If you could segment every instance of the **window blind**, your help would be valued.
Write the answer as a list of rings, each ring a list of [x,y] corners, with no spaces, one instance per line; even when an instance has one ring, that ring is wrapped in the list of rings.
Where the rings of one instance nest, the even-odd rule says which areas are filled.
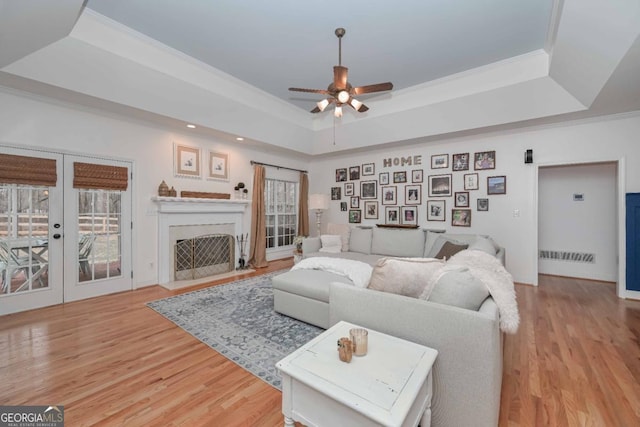
[[[128,168],[115,166],[86,163],[74,162],[74,173],[73,188],[127,191],[128,186]]]
[[[0,154],[0,183],[9,184],[20,184],[50,186],[56,186],[57,179],[56,166],[56,160],[43,158],[5,154]]]

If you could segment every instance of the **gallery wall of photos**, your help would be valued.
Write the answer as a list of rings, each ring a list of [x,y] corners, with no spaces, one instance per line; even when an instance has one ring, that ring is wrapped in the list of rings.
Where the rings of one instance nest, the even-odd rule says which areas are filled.
[[[384,159],[377,162],[378,171],[374,162],[348,166],[334,170],[336,185],[331,187],[331,200],[339,202],[341,211],[348,215],[348,223],[360,223],[364,220],[378,220],[376,224],[412,228],[427,223],[450,222],[451,226],[471,227],[473,211],[480,213],[489,212],[490,196],[506,194],[507,179],[505,175],[497,175],[493,173],[496,168],[496,151],[483,151],[471,153],[441,154],[432,155],[427,159],[420,155]],[[426,209],[426,218],[418,218],[419,211],[424,212],[423,205]]]

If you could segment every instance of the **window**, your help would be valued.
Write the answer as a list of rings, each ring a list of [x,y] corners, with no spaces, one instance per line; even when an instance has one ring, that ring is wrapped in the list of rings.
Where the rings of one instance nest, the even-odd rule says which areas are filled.
[[[265,186],[266,230],[266,248],[276,248],[293,245],[293,242],[297,234],[297,212],[298,190],[298,183],[287,181],[271,179],[266,179]]]

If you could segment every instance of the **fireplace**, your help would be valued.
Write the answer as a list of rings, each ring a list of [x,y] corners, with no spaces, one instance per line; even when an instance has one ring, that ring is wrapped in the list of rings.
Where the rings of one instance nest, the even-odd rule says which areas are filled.
[[[179,240],[193,239],[199,236],[217,234],[229,235],[235,242],[235,237],[244,234],[244,220],[245,210],[250,201],[246,200],[230,200],[160,197],[154,197],[153,201],[158,205],[158,284],[163,285],[175,281],[175,260],[174,247]],[[232,244],[233,259],[232,270],[236,268],[235,263],[240,257],[238,245]]]
[[[213,276],[231,271],[235,269],[234,246],[234,237],[227,234],[210,234],[187,239],[178,240],[174,246],[174,280],[193,280]]]

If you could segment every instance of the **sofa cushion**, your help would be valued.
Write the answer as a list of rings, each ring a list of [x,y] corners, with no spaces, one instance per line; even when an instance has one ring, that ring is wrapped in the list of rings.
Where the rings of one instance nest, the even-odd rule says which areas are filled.
[[[368,288],[380,291],[393,293],[416,298],[425,293],[428,295],[441,271],[445,265],[442,261],[430,258],[381,258],[374,267]]]
[[[489,238],[482,236],[477,236],[474,242],[469,245],[468,250],[479,250],[484,252],[495,257],[496,253],[496,249],[495,245]]]
[[[367,254],[371,254],[372,229],[355,228],[350,232],[349,247],[349,251],[362,253]]]
[[[434,257],[434,258],[447,260],[457,253],[463,250],[468,248],[468,244],[456,244],[449,241],[445,241],[440,250]]]
[[[273,277],[272,282],[273,289],[291,293],[309,298],[315,300],[326,302],[328,303],[329,299],[329,290],[331,282],[339,282],[354,285],[348,278],[337,274],[319,270],[305,270],[301,269],[289,271]]]
[[[456,266],[447,266],[444,270],[443,274],[439,277],[429,295],[424,294],[419,297],[433,302],[472,310],[477,311],[488,296],[489,292],[486,286],[479,280],[474,277],[466,267]]]
[[[343,224],[327,223],[327,234],[337,235],[341,235],[342,247],[342,251],[349,251],[349,240],[351,228],[348,224]]]
[[[456,245],[464,245],[465,242],[456,239],[450,235],[446,234],[441,234],[436,237],[428,253],[425,254],[425,257],[430,258],[436,258],[438,254],[441,250],[446,242],[452,243]]]
[[[333,253],[314,252],[310,253],[305,253],[303,258],[318,257],[318,256],[325,257],[346,259],[364,262],[374,267],[376,263],[381,257],[380,255],[369,254],[365,254],[357,252],[347,252]]]
[[[419,229],[411,230],[374,228],[372,235],[371,253],[399,257],[422,257],[425,243],[425,232]]]
[[[340,235],[332,235],[326,234],[328,235],[321,235],[321,240],[322,246],[319,252],[338,253],[342,251],[342,241]]]

